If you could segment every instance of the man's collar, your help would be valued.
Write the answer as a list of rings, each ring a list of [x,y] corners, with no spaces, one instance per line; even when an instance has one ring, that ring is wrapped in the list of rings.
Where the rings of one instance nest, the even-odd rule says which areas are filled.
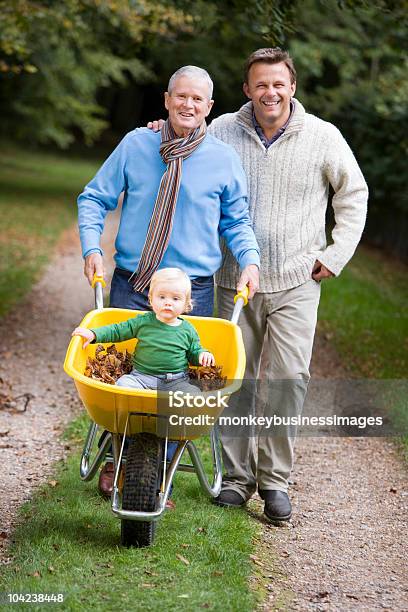
[[[296,99],[292,97],[292,102],[294,106],[293,112],[286,127],[284,136],[286,137],[291,134],[299,131],[303,129],[305,118],[305,110],[301,103]],[[252,117],[253,117],[253,105],[250,100],[239,109],[236,115],[237,121],[247,132],[252,133],[259,141],[259,138],[255,130]]]
[[[290,101],[290,110],[288,118],[284,124],[279,128],[275,132],[270,138],[267,138],[264,131],[262,127],[258,122],[255,113],[254,108],[252,114],[252,119],[254,127],[264,146],[268,148],[274,142],[284,133],[292,117],[294,110],[294,102]]]

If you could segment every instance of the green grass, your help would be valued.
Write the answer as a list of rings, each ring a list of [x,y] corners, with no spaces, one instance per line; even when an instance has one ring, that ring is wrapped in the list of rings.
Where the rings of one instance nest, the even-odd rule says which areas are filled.
[[[76,197],[93,175],[98,167],[97,162],[70,159],[63,156],[41,152],[25,151],[3,143],[0,154],[0,214],[2,230],[0,240],[0,316],[4,315],[14,304],[21,300],[39,276],[63,230],[69,228],[75,221],[77,213]]]
[[[407,361],[408,337],[407,333],[408,297],[407,268],[403,264],[387,259],[377,251],[361,247],[358,252],[339,278],[324,284],[319,312],[320,327],[329,335],[344,361],[345,365],[358,375],[369,378],[390,379],[407,377]]]
[[[408,336],[407,332],[408,300],[407,266],[386,256],[377,250],[360,247],[354,258],[337,279],[323,283],[322,297],[319,312],[319,328],[333,344],[352,376],[369,379],[390,380],[403,380],[408,378]],[[393,396],[392,407],[394,420],[400,428],[408,432],[408,416],[406,398]],[[405,451],[408,458],[408,436],[404,436]],[[390,384],[390,392],[393,393],[393,388]]]
[[[254,521],[242,510],[226,510],[213,506],[201,490],[194,474],[177,474],[174,496],[176,510],[167,513],[159,522],[155,543],[150,549],[125,549],[120,547],[120,521],[111,514],[109,503],[101,499],[96,490],[96,479],[90,483],[81,482],[78,475],[79,454],[75,453],[67,462],[59,467],[56,477],[57,485],[43,487],[32,502],[23,508],[23,521],[16,531],[10,554],[15,557],[12,564],[4,568],[0,582],[0,592],[49,593],[64,593],[63,610],[95,609],[99,611],[124,609],[139,610],[195,610],[203,608],[215,610],[254,610],[257,594],[248,588],[248,577],[254,571],[249,555],[252,551],[254,537],[260,533],[260,524]],[[84,432],[82,419],[76,421],[70,429],[74,436]],[[208,464],[209,454],[205,440],[199,440]],[[178,558],[178,554],[188,559],[188,565]],[[21,604],[3,608],[20,609]],[[33,605],[30,609],[43,609]]]

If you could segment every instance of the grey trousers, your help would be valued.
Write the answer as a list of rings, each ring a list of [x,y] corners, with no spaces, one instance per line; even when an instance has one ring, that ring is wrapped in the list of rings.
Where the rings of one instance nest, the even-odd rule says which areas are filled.
[[[189,382],[189,377],[187,373],[183,376],[172,379],[171,375],[158,376],[142,373],[135,369],[129,374],[125,374],[118,379],[115,384],[119,386],[141,389],[154,389],[154,390],[167,392],[172,391],[182,391],[185,393],[197,394],[199,391],[198,387]]]
[[[250,389],[256,379],[258,393],[252,393],[248,412],[258,414],[277,410],[286,414],[301,414],[310,376],[309,371],[320,296],[320,284],[311,279],[302,285],[288,290],[272,293],[257,293],[242,311],[239,322],[245,346],[247,363],[244,381]],[[223,489],[235,489],[246,501],[255,492],[257,484],[259,490],[274,490],[287,491],[289,478],[293,465],[295,432],[292,427],[289,431],[282,430],[278,433],[264,430],[257,431],[255,435],[234,436],[230,428],[220,427],[224,468]],[[217,287],[218,315],[223,318],[230,319],[233,307],[234,290]]]

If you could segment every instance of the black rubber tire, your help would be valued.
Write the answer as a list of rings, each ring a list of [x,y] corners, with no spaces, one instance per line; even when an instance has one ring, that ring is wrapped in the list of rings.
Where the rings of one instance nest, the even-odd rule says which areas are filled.
[[[154,511],[157,506],[157,498],[159,490],[162,466],[162,440],[151,434],[143,433],[130,438],[127,453],[126,466],[122,498],[122,506],[124,510]],[[126,547],[147,547],[153,543],[155,533],[156,521],[136,521],[121,519],[121,544]]]

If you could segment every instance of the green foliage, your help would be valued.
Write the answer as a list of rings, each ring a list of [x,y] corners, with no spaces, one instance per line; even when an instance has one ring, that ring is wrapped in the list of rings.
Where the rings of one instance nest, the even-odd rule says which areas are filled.
[[[154,76],[136,56],[146,35],[165,36],[174,31],[189,30],[189,20],[180,10],[147,0],[132,2],[121,0],[67,0],[55,3],[44,0],[34,3],[24,0],[0,1],[0,82],[1,86],[0,109],[2,115],[1,134],[38,142],[52,141],[65,148],[74,138],[74,129],[79,129],[88,144],[108,125],[104,110],[97,102],[97,90],[113,83],[124,85],[130,77],[141,82]]]
[[[165,82],[176,66],[189,63],[208,66],[222,84],[221,91],[231,103],[230,85],[240,86],[241,66],[240,58],[261,42],[266,45],[280,42],[290,28],[291,17],[296,1],[270,0],[255,2],[213,0],[209,1],[165,0],[65,0],[61,2],[18,0],[0,0],[0,111],[2,115],[0,134],[38,142],[55,142],[61,147],[67,147],[79,132],[89,144],[108,126],[106,111],[98,102],[102,88],[124,86],[128,83],[145,83],[158,78]]]
[[[336,124],[350,143],[358,158],[370,188],[370,210],[368,232],[373,240],[388,238],[389,244],[401,252],[406,251],[406,241],[398,231],[408,207],[405,171],[408,148],[408,106],[407,11],[406,2],[380,3],[365,6],[359,10],[342,10],[334,0],[319,1],[307,0],[300,5],[296,16],[295,31],[289,46],[296,63],[299,77],[297,94],[308,110]],[[387,216],[390,210],[395,214]]]
[[[149,59],[160,84],[165,83],[169,76],[177,67],[188,64],[193,64],[201,66],[209,71],[215,84],[216,115],[236,109],[241,100],[244,59],[254,50],[260,47],[268,47],[283,44],[291,31],[297,0],[266,0],[251,2],[244,0],[216,0],[210,1],[196,0],[192,2],[177,3],[186,6],[193,19],[193,32],[180,33],[176,44],[171,40],[152,39],[149,48]]]

